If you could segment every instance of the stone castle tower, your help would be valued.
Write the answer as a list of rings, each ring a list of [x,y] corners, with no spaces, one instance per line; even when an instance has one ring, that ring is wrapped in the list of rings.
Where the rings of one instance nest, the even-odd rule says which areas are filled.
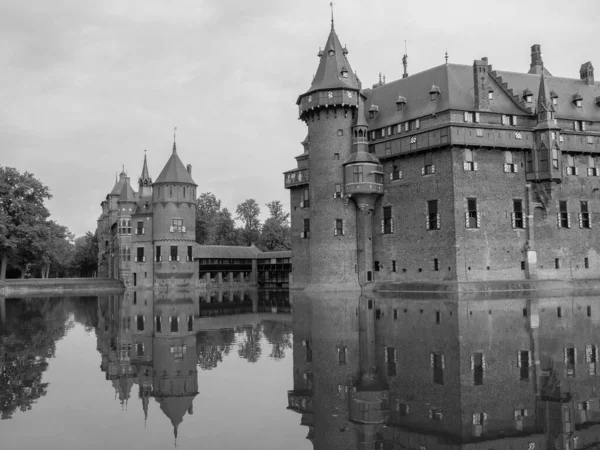
[[[308,159],[308,171],[311,175],[310,185],[307,176],[302,177],[302,170],[287,173],[286,186],[290,186],[292,199],[300,199],[300,211],[293,211],[293,224],[300,224],[292,228],[295,253],[302,256],[293,262],[299,266],[297,281],[301,284],[319,285],[323,288],[329,285],[342,285],[351,290],[371,279],[372,261],[372,227],[374,203],[382,193],[382,175],[377,157],[368,153],[367,140],[367,125],[364,115],[364,99],[361,93],[360,81],[352,70],[347,57],[348,50],[341,45],[332,21],[331,30],[324,49],[319,51],[319,64],[316,74],[308,91],[298,97],[300,119],[308,125],[308,137],[304,144],[308,158],[298,158],[300,170],[302,161]]]

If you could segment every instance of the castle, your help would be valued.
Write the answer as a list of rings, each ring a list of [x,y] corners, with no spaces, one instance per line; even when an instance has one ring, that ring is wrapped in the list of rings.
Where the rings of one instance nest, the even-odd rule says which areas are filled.
[[[129,177],[122,171],[112,190],[101,204],[103,212],[98,220],[98,240],[99,244],[98,267],[98,276],[121,279],[126,285],[152,287],[170,284],[189,285],[195,281],[197,270],[194,264],[196,201],[196,185],[191,175],[192,165],[185,167],[178,155],[175,142],[171,155],[155,182],[150,178],[146,156],[138,182],[139,188],[138,192],[134,192],[131,186]]]
[[[298,167],[285,173],[285,187],[290,189],[294,287],[343,285],[347,289],[359,289],[367,282],[455,282],[497,280],[575,279],[596,278],[600,262],[600,237],[592,231],[600,212],[600,182],[597,156],[600,152],[600,83],[594,81],[594,70],[590,61],[581,66],[579,80],[552,76],[543,63],[540,45],[531,47],[531,65],[527,74],[495,70],[486,58],[476,59],[472,66],[447,63],[409,76],[405,56],[403,78],[390,82],[380,81],[371,88],[363,88],[348,59],[348,49],[340,44],[333,22],[325,47],[318,52],[319,64],[310,88],[298,97],[299,117],[309,127],[302,154],[296,157]]]

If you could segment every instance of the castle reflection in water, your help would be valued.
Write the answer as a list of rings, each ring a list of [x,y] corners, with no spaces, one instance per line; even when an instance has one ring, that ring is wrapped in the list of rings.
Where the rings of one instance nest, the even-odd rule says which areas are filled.
[[[577,450],[600,446],[600,407],[598,349],[600,338],[600,305],[596,296],[530,298],[524,292],[512,298],[484,298],[470,295],[407,297],[379,295],[372,297],[330,292],[313,296],[284,291],[249,291],[208,293],[129,291],[124,294],[69,300],[71,307],[60,306],[61,299],[12,300],[0,298],[0,391],[3,418],[9,418],[16,410],[26,411],[53,386],[41,381],[46,359],[54,356],[54,343],[68,331],[71,318],[96,331],[98,350],[102,357],[101,368],[123,408],[135,408],[147,416],[151,400],[157,402],[176,433],[182,420],[194,422],[193,405],[199,390],[199,371],[216,368],[231,351],[250,363],[266,357],[281,359],[293,356],[293,373],[288,373],[288,415],[298,414],[298,427],[306,427],[306,435],[315,449],[433,450],[463,448],[486,450]],[[42,328],[45,339],[28,342],[28,336],[39,336]],[[273,390],[269,395],[285,397],[286,391]],[[28,376],[19,377],[26,368]]]
[[[484,449],[557,449],[570,450],[599,446],[600,426],[598,347],[600,310],[597,297],[483,299],[468,295],[420,298],[364,297],[354,299],[344,294],[326,294],[315,297],[293,294],[294,348],[294,389],[288,393],[289,409],[298,412],[315,449],[403,449],[424,450],[461,448]]]

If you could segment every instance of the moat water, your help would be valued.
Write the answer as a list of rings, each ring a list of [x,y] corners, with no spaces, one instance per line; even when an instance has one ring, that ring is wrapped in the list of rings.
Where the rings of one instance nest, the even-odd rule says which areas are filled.
[[[0,298],[0,450],[48,448],[75,449],[133,448],[290,449],[447,449],[473,444],[473,448],[540,450],[590,448],[600,445],[600,371],[598,349],[600,342],[600,298],[596,296],[537,298],[516,294],[508,298],[405,296],[392,295],[367,297],[331,293],[313,297],[282,291],[154,294],[142,291],[122,294],[75,297]]]

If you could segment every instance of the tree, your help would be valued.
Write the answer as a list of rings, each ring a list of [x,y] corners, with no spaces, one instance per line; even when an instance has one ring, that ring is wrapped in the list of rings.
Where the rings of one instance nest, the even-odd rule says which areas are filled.
[[[213,193],[207,192],[209,193],[203,193],[198,197],[196,206],[197,210],[196,219],[196,242],[200,244],[211,244],[214,236],[217,218],[218,214],[221,210],[221,202]]]
[[[223,210],[217,213],[214,228],[214,235],[211,243],[219,245],[239,245],[239,231],[235,228],[235,223],[228,209],[224,208]]]
[[[22,174],[14,168],[0,166],[0,281],[5,279],[8,262],[16,260],[18,255],[22,255],[17,262],[23,272],[28,250],[32,241],[42,233],[40,226],[44,223],[50,214],[44,204],[44,200],[51,198],[48,187],[42,184],[33,174],[26,172]]]
[[[270,212],[270,216],[265,222],[262,228],[260,238],[260,248],[264,251],[291,250],[291,232],[289,222],[289,214],[283,210],[283,206],[280,201],[273,201],[266,204]]]
[[[253,243],[257,243],[260,233],[260,222],[259,218],[260,212],[260,207],[254,199],[248,199],[237,206],[236,210],[237,216],[235,217],[243,223],[242,238],[245,242],[247,246]]]
[[[72,269],[75,274],[81,277],[89,277],[93,276],[97,273],[98,251],[98,241],[97,232],[93,234],[88,231],[85,236],[80,237],[75,240],[75,246],[72,264]]]

